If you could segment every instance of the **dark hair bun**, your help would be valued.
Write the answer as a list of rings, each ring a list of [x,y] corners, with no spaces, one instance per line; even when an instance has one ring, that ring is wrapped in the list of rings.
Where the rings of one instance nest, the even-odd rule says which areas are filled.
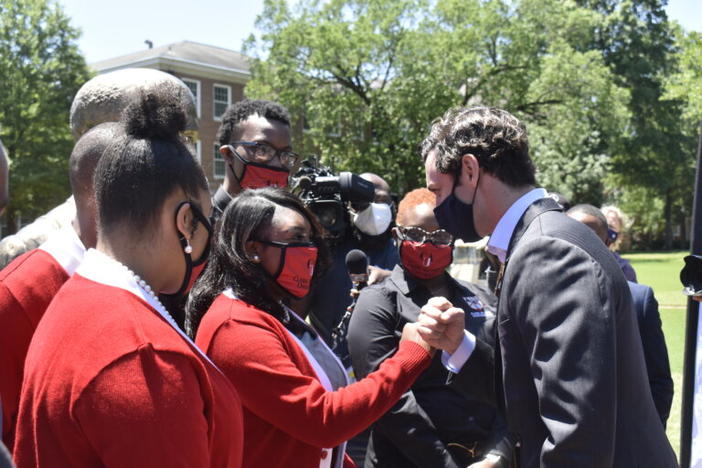
[[[187,118],[177,93],[160,92],[157,94],[153,92],[142,93],[138,100],[130,104],[123,113],[122,118],[127,134],[135,138],[144,139],[151,139],[156,138],[170,140],[175,140],[179,138],[179,132],[185,131]]]

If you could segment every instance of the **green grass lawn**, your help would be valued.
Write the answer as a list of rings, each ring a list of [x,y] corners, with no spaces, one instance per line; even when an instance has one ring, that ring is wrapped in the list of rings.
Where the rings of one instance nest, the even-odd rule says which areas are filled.
[[[683,257],[688,253],[680,250],[679,252],[627,254],[623,256],[630,260],[637,274],[638,282],[652,287],[660,306],[660,312],[670,360],[672,374],[675,387],[675,393],[672,407],[667,427],[667,434],[675,451],[679,454],[681,403],[682,373],[685,334],[686,306],[686,297],[681,293],[682,287],[679,280],[679,272],[683,265]]]

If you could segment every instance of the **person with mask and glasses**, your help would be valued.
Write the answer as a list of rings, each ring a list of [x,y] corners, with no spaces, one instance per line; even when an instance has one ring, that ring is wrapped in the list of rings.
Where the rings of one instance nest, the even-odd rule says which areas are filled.
[[[186,122],[181,106],[172,99],[147,92],[127,108],[123,117],[123,131],[105,150],[95,171],[98,230],[96,249],[88,249],[80,266],[57,294],[37,328],[27,356],[14,450],[18,467],[161,466],[216,467],[240,467],[243,443],[241,402],[232,384],[177,326],[157,296],[187,290],[208,253],[211,228],[209,217],[211,207],[206,177],[181,134]]]
[[[224,113],[217,137],[220,146],[218,151],[226,163],[225,176],[223,182],[214,195],[213,200],[215,218],[220,216],[233,197],[245,189],[255,189],[269,186],[276,187],[288,187],[289,178],[299,165],[300,158],[292,149],[290,126],[290,116],[287,110],[273,101],[244,99],[231,105]]]
[[[398,247],[400,262],[385,282],[362,289],[350,323],[348,341],[356,377],[362,378],[375,370],[396,351],[400,332],[405,324],[415,322],[419,316],[421,307],[432,297],[441,296],[450,300],[454,306],[465,310],[465,329],[457,332],[468,336],[473,346],[471,358],[463,371],[474,384],[466,391],[447,384],[449,373],[443,362],[450,366],[447,354],[436,354],[431,365],[393,407],[373,425],[365,461],[365,467],[507,467],[510,459],[512,444],[507,434],[504,417],[497,408],[493,375],[495,297],[484,287],[455,280],[446,271],[453,259],[454,237],[439,227],[433,213],[437,197],[426,189],[417,189],[408,193],[399,204],[397,224],[393,231]]]
[[[312,327],[286,304],[292,299],[305,297],[328,262],[328,254],[319,223],[298,197],[279,189],[245,190],[228,206],[218,224],[208,268],[193,289],[186,310],[186,327],[189,333],[195,334],[197,343],[237,386],[244,409],[244,426],[247,441],[244,450],[244,467],[353,467],[353,462],[345,453],[345,442],[368,426],[390,408],[430,363],[432,351],[419,337],[416,323],[404,326],[397,352],[365,379],[349,385],[344,367]],[[462,326],[462,312],[447,315],[451,332]]]

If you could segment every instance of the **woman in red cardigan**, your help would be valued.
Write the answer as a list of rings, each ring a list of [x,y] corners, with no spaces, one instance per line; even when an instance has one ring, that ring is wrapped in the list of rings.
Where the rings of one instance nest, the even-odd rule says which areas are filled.
[[[363,380],[349,385],[343,366],[310,326],[286,305],[291,298],[304,298],[328,257],[317,221],[297,197],[279,189],[267,188],[242,192],[227,208],[218,226],[208,268],[194,288],[186,312],[186,328],[191,333],[197,331],[196,342],[223,371],[236,386],[243,402],[245,438],[243,467],[298,467],[302,468],[355,466],[344,450],[346,441],[366,428],[392,406],[430,363],[432,351],[417,333],[417,324],[409,324],[404,328],[398,351]]]
[[[27,354],[14,451],[18,467],[240,467],[243,450],[241,401],[228,380],[176,325],[156,294],[183,293],[189,286],[207,256],[211,227],[205,214],[212,211],[206,179],[190,148],[179,135],[185,127],[185,116],[179,103],[164,93],[146,95],[125,110],[124,131],[105,151],[95,171],[98,218],[98,247],[88,250],[80,266],[55,297],[38,326]]]

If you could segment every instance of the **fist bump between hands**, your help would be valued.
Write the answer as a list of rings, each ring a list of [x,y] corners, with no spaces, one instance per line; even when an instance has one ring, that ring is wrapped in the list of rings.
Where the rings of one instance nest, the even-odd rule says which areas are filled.
[[[421,308],[421,312],[416,323],[418,326],[418,332],[423,339],[430,345],[435,348],[443,350],[450,354],[454,353],[463,340],[465,325],[465,315],[462,309],[454,307],[452,303],[447,299],[443,297],[433,297]]]

